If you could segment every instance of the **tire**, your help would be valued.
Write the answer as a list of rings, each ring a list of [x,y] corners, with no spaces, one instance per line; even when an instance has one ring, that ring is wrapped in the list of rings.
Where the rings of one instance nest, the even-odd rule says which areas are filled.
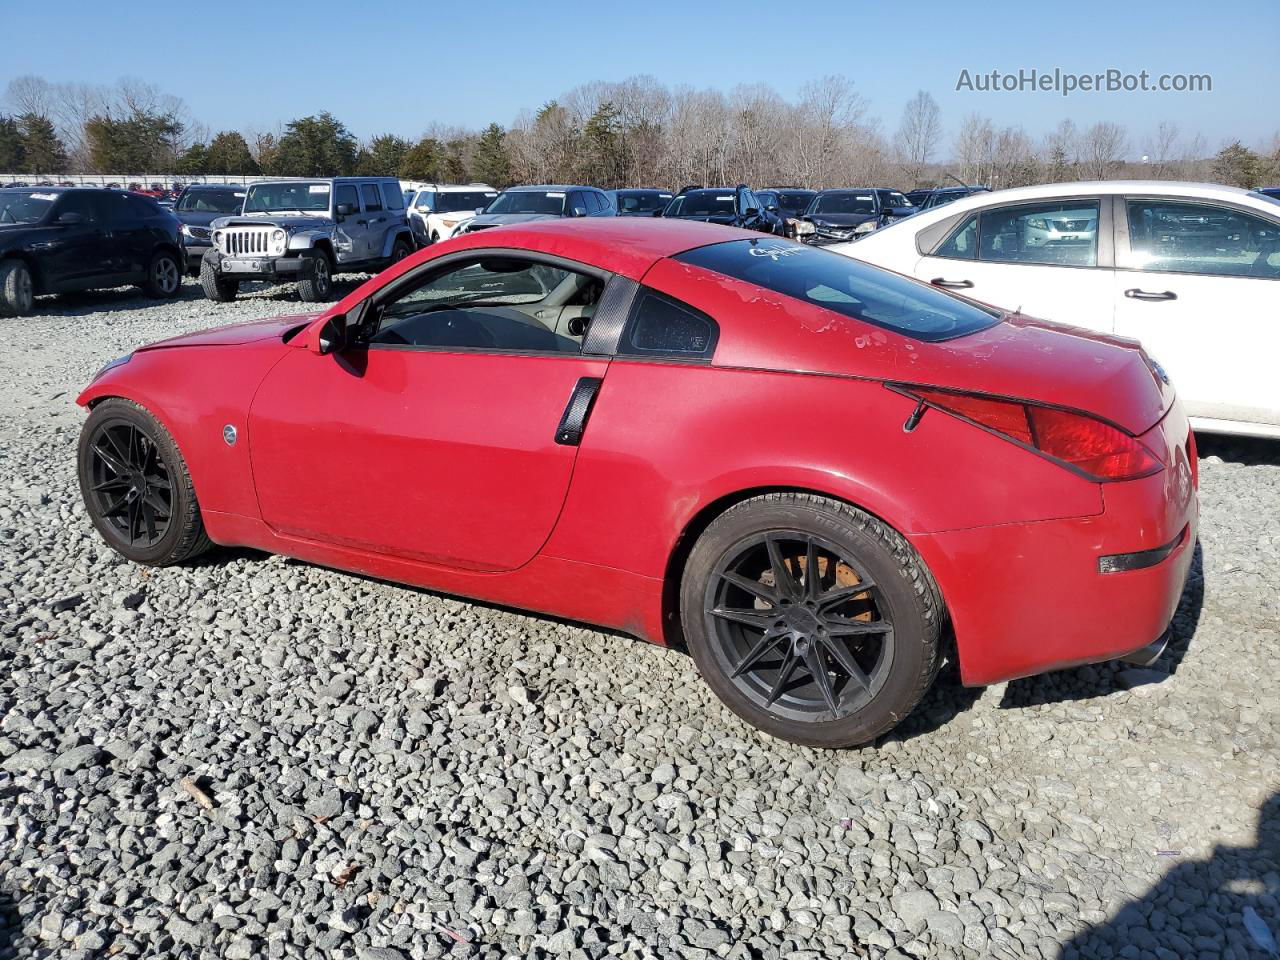
[[[439,242],[440,238],[438,231],[432,231],[429,239],[429,243],[432,244]]]
[[[34,288],[33,279],[26,263],[18,259],[11,259],[0,262],[0,315],[11,316],[26,316],[32,311],[34,304]]]
[[[239,283],[221,275],[217,269],[215,260],[207,255],[202,259],[199,274],[201,287],[207,299],[217,302],[229,302],[235,299],[239,290]]]
[[[188,468],[170,433],[146,409],[130,401],[112,397],[95,406],[79,435],[78,474],[84,504],[95,528],[111,548],[133,562],[153,566],[178,564],[208,550],[212,545],[207,536]]]
[[[720,699],[744,720],[774,737],[811,747],[840,748],[868,743],[897,725],[917,704],[935,678],[939,664],[945,609],[936,585],[913,548],[899,534],[875,518],[845,503],[810,494],[777,492],[738,503],[714,520],[694,544],[683,572],[680,597],[681,616],[686,642],[702,676]],[[816,560],[819,578],[810,585],[806,570]]]
[[[155,299],[167,299],[177,297],[181,291],[183,267],[177,254],[163,249],[153,254],[148,266],[146,278],[141,287],[146,296]]]
[[[393,265],[407,257],[413,253],[413,248],[409,241],[402,237],[395,241],[391,252],[390,263]]]
[[[327,302],[333,298],[332,264],[325,253],[316,251],[305,254],[312,262],[312,267],[304,273],[304,277],[297,282],[297,290],[301,300],[305,302]]]

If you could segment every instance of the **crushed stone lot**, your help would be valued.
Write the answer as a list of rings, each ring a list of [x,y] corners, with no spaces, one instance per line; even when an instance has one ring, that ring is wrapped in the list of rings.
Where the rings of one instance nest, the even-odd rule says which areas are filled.
[[[151,571],[120,560],[92,532],[75,483],[75,447],[83,416],[73,398],[98,367],[144,341],[306,306],[281,289],[265,289],[227,305],[209,304],[189,280],[179,301],[157,303],[123,290],[39,302],[35,316],[0,321],[0,719],[0,958],[122,956],[259,958],[602,957],[801,958],[1271,957],[1266,938],[1280,936],[1280,690],[1275,682],[1280,633],[1280,444],[1201,438],[1202,538],[1169,653],[1150,671],[1110,663],[969,691],[946,672],[911,719],[873,749],[830,753],[787,745],[753,732],[713,698],[687,656],[625,637],[239,550],[219,550],[188,566]]]

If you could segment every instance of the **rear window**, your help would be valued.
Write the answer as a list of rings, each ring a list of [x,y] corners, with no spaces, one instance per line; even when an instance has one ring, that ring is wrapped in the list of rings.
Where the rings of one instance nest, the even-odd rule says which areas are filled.
[[[790,242],[751,239],[727,242],[689,250],[673,259],[706,269],[923,341],[937,342],[971,334],[996,324],[1001,316],[997,311],[982,308],[914,281],[833,252]]]

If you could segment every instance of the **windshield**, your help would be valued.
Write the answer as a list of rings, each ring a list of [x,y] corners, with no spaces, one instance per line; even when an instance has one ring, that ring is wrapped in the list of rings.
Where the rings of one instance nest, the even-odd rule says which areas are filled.
[[[34,191],[2,190],[0,194],[0,224],[31,224],[42,220],[58,197],[57,193]]]
[[[732,216],[735,212],[735,195],[732,190],[727,192],[711,191],[695,191],[675,198],[665,212],[666,217],[693,217]]]
[[[616,195],[616,203],[619,214],[644,213],[651,213],[655,210],[665,208],[672,198],[672,194],[655,191],[619,191]]]
[[[188,190],[177,203],[176,209],[181,212],[206,212],[224,214],[236,214],[240,212],[245,196],[245,190]]]
[[[790,215],[797,215],[802,214],[816,194],[811,191],[782,191],[778,193],[779,199],[779,206],[782,211]]]
[[[552,191],[521,190],[502,192],[485,210],[485,214],[505,214],[509,215],[530,214],[542,214],[559,215],[563,214],[566,200],[566,191]]]
[[[706,246],[677,255],[674,259],[697,266],[926,342],[948,340],[992,326],[999,320],[999,312],[979,307],[918,282],[830,251],[781,240],[740,240]]]
[[[316,211],[328,211],[330,203],[331,185],[326,182],[281,181],[256,184],[249,187],[243,209],[244,214],[259,212]]]
[[[499,194],[495,191],[476,191],[474,192],[441,192],[436,195],[435,213],[461,212],[473,212],[477,209],[487,207]]]
[[[816,197],[810,210],[809,214],[871,214],[876,212],[876,204],[874,195],[867,193],[844,192],[840,193],[822,194]]]

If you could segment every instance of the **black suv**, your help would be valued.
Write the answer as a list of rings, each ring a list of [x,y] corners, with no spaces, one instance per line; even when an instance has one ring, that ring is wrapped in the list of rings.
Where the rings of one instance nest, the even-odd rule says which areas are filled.
[[[673,197],[671,190],[661,190],[654,188],[625,188],[608,191],[614,202],[618,216],[659,216]]]
[[[889,218],[898,219],[908,216],[918,212],[914,204],[899,190],[886,188],[876,188],[875,192],[879,201],[881,208]]]
[[[115,189],[55,188],[0,189],[0,314],[23,315],[32,311],[34,295],[138,285],[151,297],[174,297],[181,291],[182,258],[178,219],[153,200]]]
[[[767,210],[778,214],[784,225],[784,236],[795,237],[795,224],[804,213],[817,191],[791,187],[776,187],[754,191],[757,198],[764,202]]]
[[[182,190],[173,205],[173,211],[181,224],[181,234],[184,246],[187,273],[198,277],[204,253],[213,247],[211,223],[220,217],[240,214],[246,194],[245,186],[221,184],[192,184]]]
[[[980,192],[990,192],[990,186],[961,186],[941,188],[928,191],[928,195],[922,201],[915,203],[919,211],[935,208]]]
[[[744,183],[734,187],[707,188],[699,186],[686,187],[678,193],[662,213],[664,217],[705,221],[766,233],[782,235],[784,231],[782,219],[774,212],[768,210],[765,204]]]

